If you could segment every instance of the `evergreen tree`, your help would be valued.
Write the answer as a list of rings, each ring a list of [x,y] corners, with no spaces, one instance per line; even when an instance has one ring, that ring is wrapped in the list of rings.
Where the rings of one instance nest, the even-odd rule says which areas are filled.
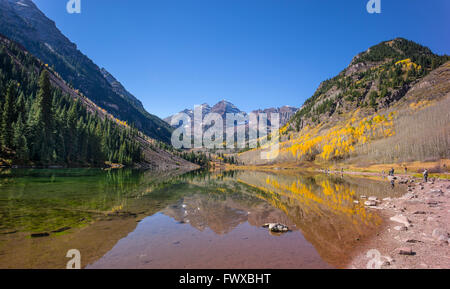
[[[433,70],[439,67],[440,66],[440,62],[438,58],[437,57],[433,57],[431,64],[431,69]]]
[[[117,124],[119,121],[105,115],[100,116],[87,110],[82,101],[77,101],[57,87],[53,87],[50,81],[51,73],[36,59],[31,55],[25,53],[12,42],[8,44],[0,43],[0,92],[5,94],[0,96],[0,154],[11,159],[12,163],[43,165],[58,164],[76,166],[83,165],[102,165],[105,161],[118,162],[129,165],[140,161],[142,156],[140,143],[136,140],[137,131]],[[10,150],[16,154],[9,154]],[[35,71],[41,71],[40,75]]]
[[[22,119],[22,114],[21,116],[20,114],[18,119],[14,124],[13,128],[14,132],[13,139],[13,145],[15,149],[18,158],[22,160],[27,160],[29,156],[28,151],[28,147],[27,140],[24,134],[25,128],[25,127],[24,123]]]
[[[10,83],[8,87],[4,105],[3,106],[2,118],[1,129],[2,143],[5,147],[12,148],[13,134],[14,111],[15,96],[16,92],[15,85],[14,83]]]
[[[44,129],[48,131],[52,131],[52,121],[53,117],[52,112],[52,97],[51,86],[48,71],[44,69],[41,73],[39,81],[39,91],[37,96],[38,112],[38,121],[42,124]]]

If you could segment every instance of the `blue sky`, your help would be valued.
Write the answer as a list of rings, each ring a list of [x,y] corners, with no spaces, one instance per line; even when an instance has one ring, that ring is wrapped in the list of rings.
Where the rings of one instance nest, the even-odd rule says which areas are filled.
[[[337,74],[349,64],[353,56],[382,41],[401,36],[427,46],[439,54],[450,54],[450,0],[381,0],[382,14],[368,14],[366,8],[367,0],[150,0],[82,0],[82,14],[67,14],[65,6],[68,0],[33,0],[38,6],[70,40],[77,44],[80,50],[101,67],[105,67],[132,93],[141,100],[148,111],[162,118],[197,104],[206,103],[214,104],[222,99],[229,100],[243,110],[250,111],[254,109],[287,105],[299,107],[313,94],[320,82]]]

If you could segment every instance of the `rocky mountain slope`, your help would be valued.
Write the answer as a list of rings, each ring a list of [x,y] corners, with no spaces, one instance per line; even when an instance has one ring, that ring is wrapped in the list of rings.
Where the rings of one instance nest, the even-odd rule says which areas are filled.
[[[317,125],[325,121],[342,119],[346,113],[353,111],[359,108],[367,110],[370,115],[381,109],[387,108],[399,100],[423,77],[450,59],[448,56],[439,56],[433,53],[429,48],[402,38],[396,39],[380,43],[355,56],[349,66],[338,75],[321,83],[314,95],[308,99],[289,123],[298,131],[307,125]]]
[[[100,70],[104,77],[112,87],[114,91],[115,92],[119,95],[131,102],[137,107],[143,107],[142,102],[129,92],[123,86],[117,79],[104,68],[100,68],[102,69]]]
[[[169,143],[172,129],[163,121],[157,117],[148,113],[137,99],[128,92],[108,73],[100,68],[76,48],[78,47],[60,32],[53,21],[46,17],[31,0],[0,0],[0,33],[24,46],[27,50],[50,66],[75,89],[79,90],[96,104],[104,109],[119,119],[133,125],[148,136]]]
[[[267,114],[268,120],[270,124],[271,121],[271,114],[274,113],[278,113],[280,117],[280,127],[282,127],[286,125],[289,121],[296,113],[299,109],[294,107],[288,106],[284,106],[280,108],[270,108],[262,110],[261,109],[253,111],[253,113],[259,114],[263,113]]]
[[[10,145],[3,145],[4,134],[2,129],[2,144],[0,144],[0,166],[9,166],[19,164],[30,164],[24,160],[33,157],[29,155],[23,157],[16,146],[20,144],[26,148],[33,145],[33,143],[16,142],[17,137],[31,134],[33,127],[33,112],[36,105],[33,101],[34,96],[38,94],[35,80],[41,72],[47,70],[49,77],[50,85],[56,89],[53,96],[51,115],[57,115],[52,134],[58,135],[56,141],[47,143],[47,149],[57,152],[72,149],[71,145],[84,137],[90,137],[87,148],[82,150],[80,154],[84,151],[89,155],[89,146],[99,142],[96,135],[89,136],[89,132],[100,130],[105,126],[108,133],[104,135],[102,142],[114,142],[128,140],[133,146],[137,146],[142,156],[138,157],[139,161],[133,161],[130,165],[164,171],[177,169],[181,171],[195,169],[199,167],[187,161],[165,149],[163,143],[155,140],[138,131],[132,129],[124,122],[116,118],[105,110],[99,107],[88,98],[69,86],[65,80],[61,78],[59,74],[29,53],[26,49],[0,34],[0,56],[2,69],[0,73],[3,79],[0,83],[0,110],[4,118],[8,100],[5,96],[5,89],[2,84],[3,82],[15,84],[18,88],[20,96],[12,99],[15,104],[12,109],[13,115],[19,115],[27,113],[31,116],[20,121],[12,119],[14,131],[14,142]],[[71,112],[77,108],[78,115],[75,116],[75,128],[70,125]],[[48,160],[50,164],[67,164],[65,159],[59,160]],[[88,126],[93,125],[89,130],[83,131],[80,127],[89,121]],[[85,165],[102,165],[98,163],[93,163],[87,158]],[[20,98],[24,98],[23,108],[19,109]],[[120,154],[119,150],[112,148],[111,153]],[[60,139],[67,136],[69,140],[65,142]],[[99,124],[92,124],[92,118]],[[5,157],[12,160],[5,163]],[[62,128],[55,123],[63,123]],[[99,157],[100,151],[93,157]],[[120,135],[112,134],[118,131]],[[31,153],[33,151],[28,149],[26,151]],[[63,151],[60,155],[67,155]]]
[[[323,82],[312,97],[308,99],[282,130],[279,138],[281,142],[279,154],[270,161],[260,159],[259,150],[247,151],[239,155],[240,161],[249,164],[262,164],[306,161],[322,163],[330,162],[383,163],[435,160],[450,157],[450,126],[450,82],[449,71],[450,67],[449,56],[438,56],[425,47],[406,39],[399,38],[383,42],[356,56],[348,67],[335,77]]]

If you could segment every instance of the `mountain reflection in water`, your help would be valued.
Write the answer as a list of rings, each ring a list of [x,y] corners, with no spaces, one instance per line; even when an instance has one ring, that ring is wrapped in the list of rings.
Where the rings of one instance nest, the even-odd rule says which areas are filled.
[[[97,170],[96,171],[43,171],[10,172],[1,174],[0,211],[0,268],[64,268],[67,249],[78,248],[82,254],[82,266],[89,268],[317,268],[344,267],[351,259],[359,243],[375,234],[382,221],[376,210],[366,209],[363,205],[354,203],[362,195],[383,198],[400,194],[398,188],[393,190],[388,183],[370,179],[283,172],[276,173],[247,171],[233,171],[215,174],[202,172],[179,175],[164,175],[147,172],[123,170],[105,172]],[[63,235],[53,234],[48,238],[32,239],[25,237],[31,232],[52,231],[65,226],[73,228]],[[285,223],[292,231],[285,234],[270,234],[262,225],[273,222]]]
[[[363,195],[382,198],[398,193],[390,188],[388,184],[366,179],[332,177],[321,175],[312,176],[294,173],[244,172],[240,171],[214,175],[206,175],[191,179],[185,185],[170,188],[170,192],[183,195],[178,201],[164,209],[160,213],[171,218],[159,215],[148,218],[130,235],[119,242],[113,250],[91,267],[94,268],[119,268],[123,267],[150,268],[313,268],[342,267],[349,262],[358,243],[374,234],[382,222],[376,211],[366,209],[364,205],[353,203]],[[288,225],[293,232],[284,235],[271,234],[261,226],[270,222],[278,222]],[[147,256],[152,251],[150,261],[140,262],[138,256]]]

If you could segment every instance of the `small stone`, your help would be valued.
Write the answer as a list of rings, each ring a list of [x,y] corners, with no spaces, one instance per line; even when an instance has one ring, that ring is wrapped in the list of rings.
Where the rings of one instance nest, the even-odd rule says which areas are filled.
[[[441,235],[438,237],[438,241],[445,242],[447,242],[447,238],[448,240],[447,236]]]
[[[443,191],[439,190],[432,190],[427,193],[434,196],[442,196],[444,195]]]
[[[388,256],[384,256],[384,258],[385,258],[387,262],[392,263],[396,261],[392,258],[393,257]]]
[[[410,192],[408,192],[408,193],[404,195],[401,199],[411,199],[415,196]]]
[[[408,247],[403,247],[405,248],[400,248],[398,252],[399,252],[400,255],[406,255],[411,256],[416,254],[412,251],[412,249]]]
[[[403,226],[395,226],[394,229],[398,231],[407,231],[407,227]]]
[[[443,240],[447,240],[449,236],[447,232],[442,229],[438,228],[435,228],[432,233],[432,237],[441,241]]]
[[[430,201],[426,203],[431,207],[435,207],[439,206],[439,202],[435,201]]]
[[[355,200],[352,202],[355,204],[359,204],[359,201]]]
[[[390,220],[395,222],[400,223],[407,227],[411,226],[410,222],[405,216],[401,215],[397,215],[395,216],[390,218]]]
[[[377,206],[377,202],[376,201],[368,200],[370,201],[365,201],[365,206]]]
[[[389,201],[393,200],[389,197],[385,198],[384,197],[383,201]]]
[[[406,240],[406,243],[423,243],[421,241],[413,239],[410,239]]]
[[[359,198],[363,199],[367,199],[367,197],[363,195]]]
[[[412,213],[416,215],[421,214],[426,214],[426,212],[422,211],[415,211],[417,212]]]
[[[370,201],[376,201],[379,199],[377,197],[373,196],[372,196],[367,199]]]

